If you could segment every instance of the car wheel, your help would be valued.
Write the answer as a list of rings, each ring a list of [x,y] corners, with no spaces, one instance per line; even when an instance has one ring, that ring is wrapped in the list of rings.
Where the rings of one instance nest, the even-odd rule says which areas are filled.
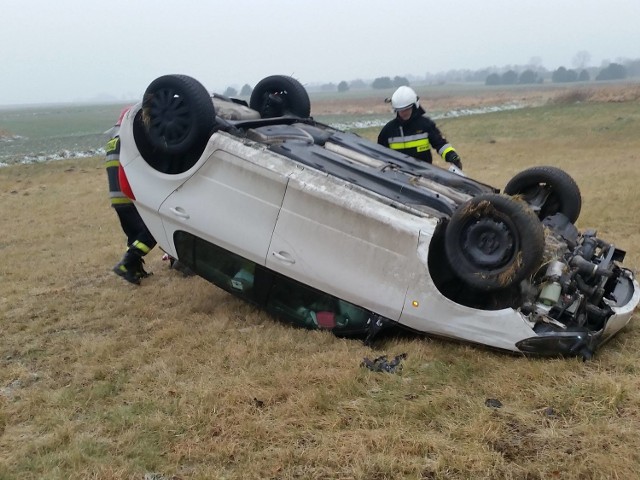
[[[268,118],[289,115],[305,118],[310,117],[310,100],[307,92],[303,85],[293,77],[281,75],[274,75],[265,78],[258,83],[253,90],[251,95],[249,104],[250,108],[259,112],[262,118]]]
[[[537,214],[540,220],[558,213],[562,213],[574,224],[581,212],[581,194],[578,186],[571,176],[561,169],[550,166],[539,166],[527,169],[514,176],[505,186],[504,193],[510,195],[520,195]]]
[[[158,78],[149,85],[144,94],[142,113],[142,119],[148,141],[158,152],[176,156],[190,154],[197,150],[201,154],[215,126],[215,110],[209,94],[205,87],[193,78],[183,75],[167,75]]]
[[[538,268],[542,260],[544,245],[544,237],[543,226],[532,210],[524,203],[505,195],[495,194],[485,194],[473,198],[464,203],[453,213],[445,232],[445,249],[447,257],[455,274],[470,286],[486,291],[501,289],[516,285]]]

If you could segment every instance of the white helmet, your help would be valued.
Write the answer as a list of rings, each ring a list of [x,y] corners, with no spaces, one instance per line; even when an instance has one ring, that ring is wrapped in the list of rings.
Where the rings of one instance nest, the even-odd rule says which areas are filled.
[[[391,102],[392,106],[395,111],[402,110],[414,104],[417,109],[419,106],[418,97],[415,91],[411,88],[407,86],[400,86],[393,94],[391,98]]]

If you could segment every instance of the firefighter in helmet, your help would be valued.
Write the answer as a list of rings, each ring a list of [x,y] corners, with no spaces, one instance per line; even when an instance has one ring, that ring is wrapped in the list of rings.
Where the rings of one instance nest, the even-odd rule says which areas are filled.
[[[444,160],[462,170],[462,163],[460,157],[452,145],[447,142],[433,120],[425,115],[425,110],[420,106],[418,97],[415,91],[407,86],[401,86],[393,94],[390,101],[396,116],[383,127],[378,137],[379,144],[408,155],[431,164],[432,160],[431,148],[435,149]]]

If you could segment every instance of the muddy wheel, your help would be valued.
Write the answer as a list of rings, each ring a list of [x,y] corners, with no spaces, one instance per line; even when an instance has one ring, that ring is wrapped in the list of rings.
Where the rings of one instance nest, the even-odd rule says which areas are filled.
[[[134,138],[140,152],[145,160],[156,169],[165,173],[180,173],[189,169],[200,157],[215,127],[215,110],[208,91],[196,80],[186,75],[165,75],[154,80],[147,88],[144,95],[142,109],[134,120]]]
[[[581,194],[578,186],[571,176],[559,168],[550,166],[539,166],[527,169],[514,176],[505,186],[504,193],[512,196],[519,195],[525,200],[536,213],[541,220],[557,213],[563,213],[573,224],[578,219],[581,209]]]
[[[542,260],[544,245],[544,236],[542,224],[533,211],[524,203],[505,195],[495,194],[486,194],[475,197],[461,205],[453,214],[445,232],[445,249],[447,257],[455,274],[470,286],[486,291],[507,288],[517,284],[532,273],[539,267]]]
[[[249,104],[250,108],[259,112],[262,118],[268,118],[289,115],[305,118],[310,117],[310,100],[305,88],[299,81],[292,77],[281,75],[274,75],[265,78],[258,83],[253,90],[251,95]]]

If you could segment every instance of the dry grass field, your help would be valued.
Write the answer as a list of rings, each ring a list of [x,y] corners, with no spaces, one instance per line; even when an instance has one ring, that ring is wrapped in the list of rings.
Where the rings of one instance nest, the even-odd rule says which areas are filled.
[[[0,274],[0,479],[364,479],[640,479],[640,331],[636,319],[587,363],[574,359],[530,359],[467,345],[410,335],[388,337],[371,348],[356,340],[339,339],[326,332],[301,330],[282,324],[197,277],[185,278],[162,263],[159,249],[148,256],[147,267],[155,273],[139,287],[129,285],[110,271],[125,249],[125,240],[108,202],[102,159],[96,158],[0,168],[0,213],[2,222]],[[627,251],[626,266],[640,266],[640,172],[640,104],[637,86],[608,92],[564,91],[540,107],[438,121],[441,128],[460,153],[469,175],[501,188],[514,173],[531,165],[555,165],[567,170],[582,188],[584,206],[578,226],[597,228],[601,236]],[[359,366],[363,358],[407,353],[401,374],[374,373]],[[500,400],[502,407],[486,406],[487,399]]]

